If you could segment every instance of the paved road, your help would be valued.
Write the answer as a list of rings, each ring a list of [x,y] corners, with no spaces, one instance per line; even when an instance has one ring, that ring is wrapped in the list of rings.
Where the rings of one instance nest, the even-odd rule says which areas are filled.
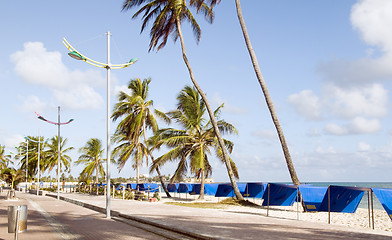
[[[168,205],[160,202],[156,203],[112,199],[112,209],[117,213],[159,224],[181,231],[190,232],[214,239],[339,239],[392,239],[392,233],[365,229],[361,230],[353,230],[346,227],[292,220],[273,218],[254,214],[236,213],[210,209],[199,209]],[[51,197],[36,196],[17,192],[17,197],[28,200],[19,200],[18,204],[24,203],[29,205],[28,232],[20,234],[20,239],[92,239],[96,240],[103,239],[163,239],[163,237],[117,221],[106,219],[104,214]],[[93,196],[78,194],[62,194],[62,197],[105,209],[105,198],[101,196]],[[7,233],[6,211],[11,202],[1,199],[0,203],[1,219],[0,230],[0,238],[7,239],[13,239],[13,235]]]

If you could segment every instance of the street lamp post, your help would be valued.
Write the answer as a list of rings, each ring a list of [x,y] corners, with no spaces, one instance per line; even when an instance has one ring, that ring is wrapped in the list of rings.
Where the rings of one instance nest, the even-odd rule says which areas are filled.
[[[65,38],[63,38],[63,43],[70,52],[67,54],[71,57],[77,60],[82,60],[91,65],[98,67],[107,69],[107,107],[106,136],[106,144],[107,142],[106,151],[107,156],[106,171],[106,183],[107,187],[106,194],[106,217],[111,219],[110,212],[110,161],[111,157],[110,148],[110,75],[111,69],[119,69],[128,67],[137,61],[137,58],[132,58],[128,63],[122,64],[110,64],[110,32],[107,32],[107,63],[101,63],[93,60],[85,56],[80,53],[67,42]]]
[[[37,179],[37,196],[39,195],[39,191],[40,175],[40,153],[41,149],[40,148],[41,138],[40,135],[38,141],[36,141],[27,137],[25,137],[26,140],[31,141],[37,143],[38,143],[38,148],[37,165],[38,169],[37,176],[38,174]]]
[[[26,194],[27,192],[28,179],[27,181],[28,174],[28,150],[29,142],[26,138],[27,143],[26,158],[26,186],[25,184]]]
[[[52,124],[58,126],[58,155],[57,174],[57,197],[58,201],[60,199],[59,195],[60,189],[60,179],[59,181],[60,175],[60,160],[61,156],[60,149],[60,125],[64,125],[68,124],[74,120],[75,119],[71,119],[67,122],[63,123],[60,122],[60,106],[58,106],[58,123],[50,121],[44,118],[37,113],[36,113],[39,119]]]

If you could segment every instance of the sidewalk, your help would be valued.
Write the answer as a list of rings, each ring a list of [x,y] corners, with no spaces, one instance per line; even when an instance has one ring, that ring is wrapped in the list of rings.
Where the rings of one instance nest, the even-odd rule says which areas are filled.
[[[106,219],[106,215],[63,201],[59,201],[55,198],[38,196],[26,193],[17,192],[16,195],[19,200],[7,201],[5,198],[5,193],[1,193],[0,204],[0,239],[14,239],[14,233],[8,233],[8,219],[7,206],[12,205],[28,205],[28,213],[27,232],[19,233],[18,238],[21,240],[25,239],[34,240],[79,239],[93,240],[108,239],[120,240],[137,239],[161,239],[159,236],[114,220]]]
[[[128,200],[112,199],[111,204],[113,210],[123,215],[127,215],[148,221],[166,225],[181,230],[198,234],[216,239],[322,239],[392,239],[392,233],[388,232],[366,229],[352,229],[342,226],[333,225],[301,221],[275,218],[257,214],[226,212],[221,210],[211,209],[201,209],[168,205],[160,202],[154,203]],[[100,207],[104,209],[106,204],[104,196],[93,196],[74,193],[62,194],[65,198],[76,200],[96,206]]]

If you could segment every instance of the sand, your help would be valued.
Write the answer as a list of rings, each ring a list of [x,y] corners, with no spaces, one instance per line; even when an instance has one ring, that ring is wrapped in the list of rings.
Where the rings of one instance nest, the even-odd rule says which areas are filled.
[[[268,212],[268,216],[276,218],[291,219],[303,221],[316,222],[328,223],[328,212],[303,212],[301,204],[294,203],[294,206],[284,207],[278,207],[274,206],[269,208]],[[330,224],[346,226],[352,228],[372,228],[371,214],[370,217],[370,226],[369,223],[369,216],[368,209],[358,208],[355,213],[331,213],[330,218]],[[217,209],[220,211],[236,212],[246,214],[259,214],[265,216],[267,215],[267,208],[261,206],[262,200],[248,199],[251,202],[260,205],[256,207],[234,206],[230,206],[230,205],[223,209]],[[385,231],[392,232],[392,222],[385,210],[374,209],[374,229]],[[166,199],[163,201],[170,201],[191,202],[195,200],[197,196],[185,196],[185,194],[177,194],[175,200],[171,199]],[[217,198],[210,196],[206,196],[205,202],[217,202],[222,200],[225,198]]]

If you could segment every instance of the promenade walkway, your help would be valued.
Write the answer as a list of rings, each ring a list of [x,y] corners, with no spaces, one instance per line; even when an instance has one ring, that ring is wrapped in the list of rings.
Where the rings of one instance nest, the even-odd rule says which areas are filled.
[[[256,214],[227,212],[222,210],[189,208],[164,204],[160,202],[156,203],[116,199],[112,199],[113,216],[118,215],[129,216],[151,222],[165,225],[169,228],[192,233],[212,239],[330,239],[392,239],[392,233],[365,229],[351,229],[346,227],[326,224],[275,218]],[[27,199],[23,201],[29,205],[28,232],[20,234],[20,239],[92,239],[96,240],[103,239],[163,239],[163,237],[154,234],[128,225],[118,221],[106,219],[104,214],[61,200],[59,201],[52,197],[40,197],[30,194],[18,193],[17,197]],[[76,201],[100,208],[105,208],[105,196],[92,196],[74,193],[60,195],[70,201]],[[5,200],[0,200],[1,221],[0,228],[0,239],[12,239],[13,235],[7,233],[7,210]]]

